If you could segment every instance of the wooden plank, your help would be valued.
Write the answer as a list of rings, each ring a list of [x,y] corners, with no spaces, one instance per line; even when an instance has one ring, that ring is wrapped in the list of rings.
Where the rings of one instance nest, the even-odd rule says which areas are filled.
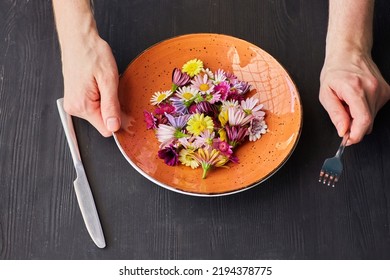
[[[101,219],[108,247],[101,251],[92,242],[85,228],[72,187],[76,175],[54,101],[62,95],[63,87],[62,82],[60,53],[50,0],[35,1],[0,1],[0,259],[390,259],[389,209],[390,128],[388,124],[390,105],[386,105],[377,116],[373,133],[360,144],[346,149],[344,159],[345,171],[336,189],[330,189],[317,183],[318,171],[324,159],[336,152],[339,140],[327,114],[318,101],[319,78],[324,56],[327,16],[327,1],[287,0],[269,1],[247,0],[205,1],[156,0],[150,1],[96,1],[95,13],[100,33],[111,45],[120,73],[141,52],[152,44],[177,35],[196,32],[224,33],[245,39],[260,46],[278,59],[294,79],[300,92],[304,111],[304,126],[299,144],[288,162],[272,177],[256,188],[233,196],[209,199],[184,196],[158,187],[137,173],[121,155],[112,138],[105,139],[86,121],[75,118],[74,122],[79,141],[82,156]],[[386,77],[390,77],[390,55],[389,18],[390,2],[378,0],[376,4],[374,57]]]

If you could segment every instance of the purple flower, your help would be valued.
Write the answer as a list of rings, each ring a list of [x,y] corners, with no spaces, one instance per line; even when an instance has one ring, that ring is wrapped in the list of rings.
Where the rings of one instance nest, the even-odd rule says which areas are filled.
[[[175,107],[172,105],[168,103],[161,103],[155,110],[155,114],[162,115],[164,115],[166,113],[171,114],[175,112]]]
[[[232,73],[226,73],[226,77],[229,82],[231,83],[235,83],[237,80],[238,79],[237,76]]]
[[[242,81],[239,82],[234,85],[235,89],[236,87],[238,91],[238,93],[243,94],[247,94],[245,93],[249,92],[251,85],[249,83]]]
[[[246,135],[248,135],[248,129],[247,127],[235,126],[230,126],[226,125],[225,128],[227,135],[227,137],[231,146],[235,147],[243,141]]]
[[[250,123],[250,125],[248,129],[249,139],[251,141],[255,141],[261,138],[262,135],[266,133],[267,129],[267,126],[263,118],[262,117],[260,118],[254,118]]]
[[[215,92],[220,94],[221,95],[220,99],[224,101],[225,100],[227,99],[229,91],[230,91],[230,86],[228,82],[225,81],[221,82],[213,88]]]
[[[170,124],[175,128],[180,130],[181,129],[186,125],[188,120],[191,115],[188,114],[175,117],[169,114],[165,113],[165,115],[167,118]]]
[[[161,124],[167,124],[168,122],[167,117],[166,119],[165,115],[157,115],[155,116],[156,118],[156,127],[159,128],[157,127]]]
[[[225,141],[223,141],[219,139],[214,139],[213,144],[213,148],[218,150],[223,154],[227,156],[229,156],[233,154],[232,146],[230,145]]]
[[[188,75],[185,73],[181,72],[181,70],[175,67],[172,73],[172,82],[177,86],[183,86],[189,83],[190,79],[189,75]]]
[[[203,113],[206,115],[212,116],[216,116],[218,113],[218,108],[214,105],[206,101],[202,101],[196,104],[196,111],[199,113]]]
[[[175,109],[175,110],[178,114],[183,115],[188,114],[188,110],[186,105],[184,101],[181,99],[177,97],[173,97],[170,99],[172,102],[172,104]]]
[[[235,100],[239,102],[242,102],[240,101],[244,100],[244,96],[241,94],[237,93],[237,91],[235,90],[231,92],[230,91],[226,99],[227,100],[233,101]]]
[[[227,156],[230,161],[234,163],[238,163],[239,161],[237,156],[233,155],[233,146],[229,145],[230,144],[225,141],[222,141],[222,140],[218,138],[219,139],[214,139],[213,144],[213,148],[219,151],[220,151],[221,154]]]
[[[166,164],[170,166],[174,166],[178,164],[179,155],[175,148],[174,149],[173,145],[170,145],[158,151],[158,156],[161,160],[162,158]]]
[[[197,104],[193,104],[188,108],[188,112],[191,114],[193,114],[197,113]]]
[[[152,113],[145,111],[144,112],[144,119],[146,123],[147,127],[147,129],[155,129],[157,127],[156,124],[157,119],[154,117]]]

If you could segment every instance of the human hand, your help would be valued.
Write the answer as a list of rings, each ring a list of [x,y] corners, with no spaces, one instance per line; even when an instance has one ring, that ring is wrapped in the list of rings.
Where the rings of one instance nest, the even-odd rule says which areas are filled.
[[[90,122],[103,136],[108,137],[120,128],[120,108],[117,94],[119,77],[116,63],[109,45],[96,34],[92,33],[85,36],[77,38],[68,43],[70,44],[62,48],[62,58],[64,82],[64,109],[71,115],[82,118]]]
[[[390,98],[390,87],[383,77],[369,54],[364,54],[357,52],[350,51],[327,55],[321,74],[320,81],[321,83],[319,97],[321,103],[328,113],[341,138],[350,129],[350,137],[347,145],[354,144],[360,142],[365,135],[371,132],[375,116],[380,109]]]

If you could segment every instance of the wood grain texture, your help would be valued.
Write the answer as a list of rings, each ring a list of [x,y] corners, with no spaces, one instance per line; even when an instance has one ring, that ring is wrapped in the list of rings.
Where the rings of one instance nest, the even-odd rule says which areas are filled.
[[[324,56],[328,3],[324,0],[198,0],[169,0],[95,1],[95,14],[100,34],[111,45],[120,73],[142,51],[153,44],[176,35],[198,32],[224,33],[244,39],[261,47],[275,57],[291,75],[299,90],[303,104],[304,122],[301,138],[291,158],[275,175],[256,188],[231,196],[210,199],[184,196],[158,187],[138,174],[121,155],[112,138],[105,139],[85,121],[75,118],[74,122],[82,156],[101,219],[108,247],[102,251],[94,245],[85,228],[72,186],[75,175],[71,158],[54,101],[62,96],[63,86],[59,48],[50,0],[22,1],[0,1],[0,259],[390,259],[390,172],[390,126],[390,105],[386,105],[377,116],[373,132],[360,144],[346,149],[344,155],[345,171],[336,189],[329,189],[317,183],[319,169],[324,159],[336,151],[339,139],[326,113],[318,101],[319,77]],[[373,55],[385,77],[390,78],[389,2],[385,0],[376,0]]]

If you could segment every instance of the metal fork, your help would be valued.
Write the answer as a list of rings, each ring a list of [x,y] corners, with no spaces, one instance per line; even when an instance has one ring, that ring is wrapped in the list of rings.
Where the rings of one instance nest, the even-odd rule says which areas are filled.
[[[349,132],[347,132],[343,137],[342,141],[334,157],[326,159],[321,169],[319,177],[319,182],[323,182],[321,183],[326,184],[329,186],[335,187],[335,185],[338,181],[341,174],[343,170],[343,165],[341,161],[341,157],[343,153],[346,144],[349,138]]]

